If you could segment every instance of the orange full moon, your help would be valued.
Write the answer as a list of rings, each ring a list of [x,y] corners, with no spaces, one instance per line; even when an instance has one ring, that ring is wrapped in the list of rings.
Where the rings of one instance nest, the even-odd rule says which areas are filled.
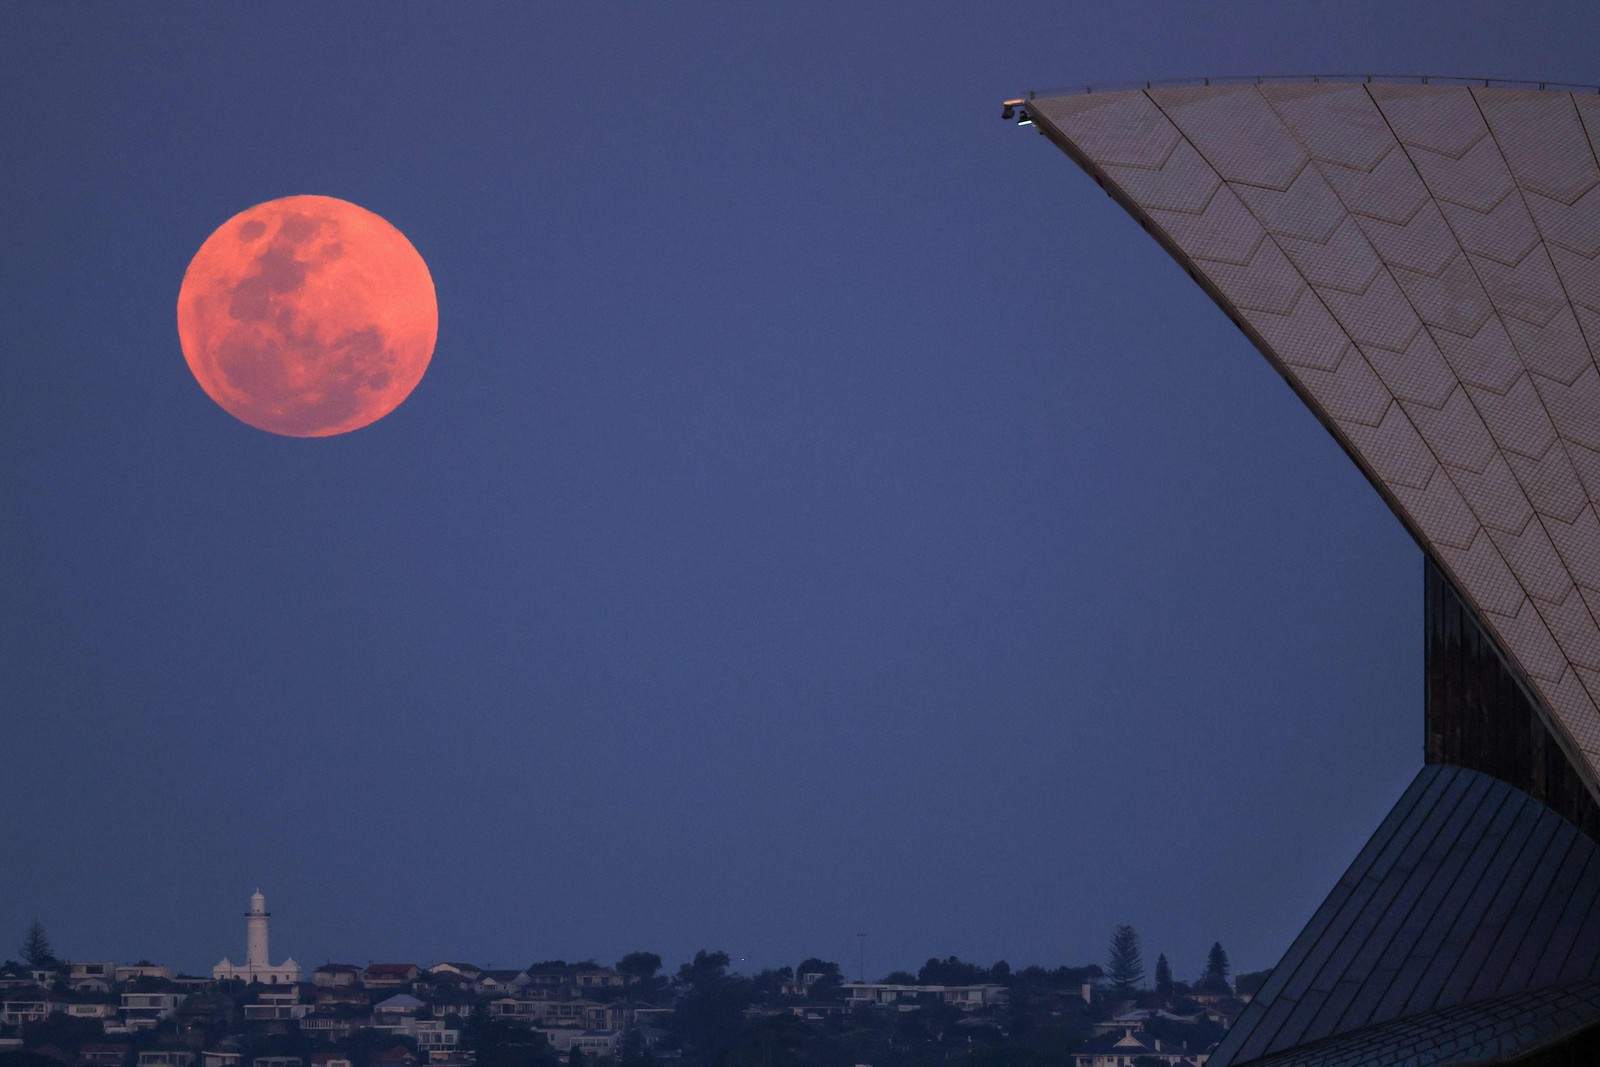
[[[403,234],[379,215],[337,198],[306,195],[276,199],[250,208],[229,219],[202,244],[185,273],[178,299],[178,330],[183,354],[197,382],[217,404],[244,423],[277,434],[300,437],[330,436],[361,428],[388,414],[410,395],[428,367],[437,337],[437,304],[432,278],[422,258]]]

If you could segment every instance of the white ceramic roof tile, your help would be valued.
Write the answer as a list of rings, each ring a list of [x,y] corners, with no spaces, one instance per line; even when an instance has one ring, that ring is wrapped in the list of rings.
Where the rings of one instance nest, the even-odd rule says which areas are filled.
[[[1573,308],[1579,323],[1580,329],[1591,349],[1600,348],[1600,312],[1594,311],[1574,303]]]
[[[1430,202],[1430,195],[1406,153],[1397,146],[1396,150],[1383,157],[1371,172],[1331,166],[1321,167],[1323,175],[1352,213],[1400,225],[1406,224]]]
[[[1523,364],[1536,374],[1562,382],[1571,383],[1587,370],[1592,372],[1596,365],[1570,305],[1561,302],[1546,323],[1539,325],[1507,315],[1503,317],[1504,325]]]
[[[1117,163],[1146,168],[1159,168],[1181,140],[1180,134],[1149,99],[1139,92],[1058,97],[1034,102],[1030,106],[1044,115],[1101,165]]]
[[[1483,468],[1477,471],[1453,468],[1448,471],[1461,494],[1486,528],[1520,532],[1533,517],[1533,510],[1505,456],[1497,452]]]
[[[1413,517],[1424,534],[1432,542],[1466,548],[1479,533],[1480,527],[1477,519],[1460,495],[1451,479],[1441,468],[1423,489],[1396,484],[1392,489],[1394,495]]]
[[[1412,420],[1438,459],[1448,466],[1474,472],[1484,472],[1498,453],[1497,446],[1472,405],[1464,387],[1456,383],[1444,406],[1436,407],[1410,403],[1404,405]]]
[[[1299,300],[1288,315],[1244,311],[1243,316],[1262,337],[1280,360],[1289,365],[1329,369],[1335,367],[1351,345],[1348,335],[1343,332],[1320,300],[1310,298]]]
[[[1187,142],[1180,140],[1164,164],[1157,169],[1114,166],[1105,166],[1105,173],[1146,209],[1158,208],[1201,213],[1224,183]]]
[[[1574,665],[1574,672],[1578,677],[1584,689],[1592,701],[1600,698],[1600,673],[1582,666]],[[1580,741],[1586,751],[1593,749],[1600,749],[1600,739],[1591,735],[1585,740]],[[1584,738],[1582,733],[1574,732],[1575,738]]]
[[[1587,258],[1558,246],[1547,246],[1569,298],[1579,311],[1580,324],[1587,336],[1592,338],[1596,336],[1591,327],[1597,321],[1592,316],[1586,320],[1582,312],[1586,309],[1592,313],[1600,310],[1600,256]],[[1597,217],[1600,217],[1600,204],[1597,204]]]
[[[1323,178],[1317,167],[1304,167],[1286,191],[1234,182],[1231,186],[1261,224],[1276,236],[1297,238],[1314,242],[1326,242],[1349,216],[1334,191]]]
[[[1571,98],[1590,143],[1591,151],[1600,159],[1600,96],[1580,95],[1574,94]],[[1594,198],[1595,194],[1592,190],[1573,206],[1577,207]],[[1580,247],[1574,250],[1587,254],[1586,249]]]
[[[1547,517],[1544,526],[1571,574],[1588,576],[1588,584],[1600,593],[1600,520],[1592,507],[1584,507],[1570,523]]]
[[[1305,281],[1276,244],[1269,240],[1258,247],[1249,264],[1243,266],[1222,261],[1205,262],[1206,273],[1230,301],[1242,309],[1287,316],[1308,290]],[[1194,255],[1197,260],[1204,259],[1197,251]]]
[[[1541,327],[1566,305],[1562,288],[1549,259],[1540,248],[1534,247],[1516,265],[1508,265],[1474,255],[1469,257],[1494,307],[1501,315],[1517,318]]]
[[[1422,329],[1422,324],[1391,274],[1384,272],[1375,277],[1371,286],[1364,293],[1348,293],[1333,289],[1319,290],[1319,294],[1347,333],[1362,347],[1375,346],[1403,352]]]
[[[1460,334],[1447,328],[1429,331],[1446,359],[1464,384],[1499,392],[1507,391],[1525,370],[1500,320],[1492,316],[1485,319],[1482,326],[1471,335]]]
[[[1522,651],[1518,658],[1527,673],[1537,681],[1557,681],[1570,669],[1559,645],[1531,601],[1523,600],[1519,611],[1508,616],[1500,613],[1493,613],[1496,617],[1490,620],[1491,624],[1507,640],[1515,643]]]
[[[1368,85],[1368,92],[1382,111],[1395,135],[1406,145],[1418,147],[1453,158],[1460,158],[1489,134],[1475,101],[1467,91],[1442,92],[1427,86],[1388,84]]]
[[[1196,213],[1153,208],[1150,212],[1152,220],[1185,249],[1192,249],[1202,258],[1237,264],[1248,264],[1267,235],[1236,196],[1225,188],[1214,194],[1202,212]]]
[[[1600,500],[1600,453],[1589,449],[1577,443],[1569,442],[1566,446],[1566,452],[1583,488],[1590,500]]]
[[[1600,710],[1596,707],[1576,669],[1567,670],[1559,680],[1539,686],[1539,690],[1573,736],[1573,741],[1600,750]],[[1594,717],[1594,735],[1587,741],[1582,741],[1572,727],[1582,721],[1586,717]]]
[[[1556,434],[1533,384],[1527,375],[1522,375],[1505,394],[1468,386],[1469,393],[1480,415],[1501,448],[1533,458],[1540,458],[1555,444]]]
[[[1444,545],[1439,546],[1438,555],[1464,592],[1484,611],[1514,618],[1526,602],[1526,596],[1486,532],[1482,533],[1465,549]]]
[[[1570,98],[1584,128],[1593,150],[1600,154],[1600,95],[1584,94],[1571,94]]]
[[[1152,89],[1149,95],[1226,181],[1286,190],[1309,160],[1265,99],[1253,89],[1213,88]]]
[[[1506,194],[1487,210],[1480,210],[1445,201],[1437,203],[1460,246],[1476,256],[1508,264],[1518,263],[1539,244],[1538,231],[1522,200],[1508,187]]]
[[[1600,172],[1570,94],[1525,90],[1503,89],[1473,94],[1519,187],[1569,204],[1600,183]]]
[[[1314,159],[1362,171],[1370,171],[1397,145],[1388,124],[1361,85],[1325,83],[1311,86],[1289,84],[1261,86],[1259,91],[1296,135]]]
[[[1427,325],[1441,328],[1466,337],[1475,337],[1495,311],[1482,287],[1468,257],[1453,245],[1454,257],[1438,273],[1430,275],[1396,267],[1392,268],[1394,276],[1418,315]]]
[[[1318,288],[1331,288],[1354,293],[1362,292],[1369,288],[1377,274],[1385,269],[1383,262],[1373,250],[1354,219],[1345,214],[1342,223],[1326,242],[1320,242],[1284,237],[1277,238],[1281,247],[1305,278]]]
[[[1160,90],[1077,103],[1037,102],[1033,105],[1143,213],[1250,329],[1406,517],[1578,745],[1591,755],[1591,785],[1600,775],[1600,512],[1600,373],[1591,348],[1600,338],[1600,97],[1437,86],[1299,84]]]
[[[1588,757],[1592,767],[1598,763],[1595,753],[1600,755],[1600,712],[1575,669],[1570,671],[1557,683],[1541,687],[1549,704],[1571,736]]]
[[[1364,350],[1364,354],[1375,371],[1396,398],[1409,404],[1437,408],[1443,406],[1460,387],[1458,380],[1428,331],[1420,329],[1403,352],[1374,347]]]
[[[1311,368],[1301,368],[1297,375],[1302,385],[1334,419],[1341,423],[1354,422],[1375,426],[1381,425],[1385,412],[1396,402],[1364,358],[1353,348],[1333,371],[1324,371]]]
[[[1490,536],[1527,593],[1539,601],[1559,602],[1573,590],[1573,583],[1539,519],[1535,516],[1518,532],[1490,530]]]
[[[1475,212],[1489,213],[1508,197],[1516,195],[1514,183],[1492,139],[1486,136],[1459,158],[1408,145],[1407,153],[1434,199]]]
[[[1566,249],[1580,256],[1591,259],[1600,254],[1600,184],[1584,193],[1575,203],[1568,204],[1530,192],[1525,195],[1525,203],[1543,239],[1552,247]]]
[[[1387,410],[1381,422],[1375,426],[1352,422],[1336,423],[1384,482],[1424,488],[1438,465],[1400,405],[1392,405]]]
[[[1576,446],[1569,445],[1551,447],[1543,456],[1535,458],[1508,451],[1501,454],[1509,465],[1531,506],[1543,516],[1563,522],[1571,522],[1588,504],[1588,496],[1570,457]],[[1600,571],[1595,578],[1600,582]]]
[[[1403,223],[1393,223],[1374,217],[1356,216],[1356,222],[1377,252],[1389,264],[1425,274],[1437,274],[1461,255],[1455,236],[1437,205],[1430,201]]]
[[[1539,613],[1568,661],[1573,665],[1591,669],[1600,669],[1600,633],[1586,604],[1575,588],[1569,587],[1566,597],[1558,602],[1536,602]]]
[[[1579,444],[1591,449],[1600,449],[1600,374],[1592,360],[1570,385],[1534,374],[1532,379],[1556,429],[1565,440]]]

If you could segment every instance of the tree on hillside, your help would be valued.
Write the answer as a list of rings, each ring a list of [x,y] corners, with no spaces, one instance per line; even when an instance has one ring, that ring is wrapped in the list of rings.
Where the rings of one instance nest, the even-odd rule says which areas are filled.
[[[726,952],[698,950],[691,961],[680,965],[675,981],[680,987],[690,991],[703,986],[709,986],[724,978],[731,959]]]
[[[1209,951],[1207,965],[1197,988],[1200,992],[1219,993],[1227,993],[1231,992],[1228,980],[1230,965],[1227,954],[1219,942],[1215,942]]]
[[[661,957],[655,953],[643,951],[634,951],[624,956],[616,965],[616,970],[625,975],[638,980],[647,980],[655,976],[662,966]]]
[[[1145,974],[1139,937],[1135,929],[1130,925],[1124,924],[1117,927],[1111,938],[1107,973],[1116,991],[1124,996],[1137,988]]]
[[[25,1027],[28,1043],[36,1048],[52,1045],[62,1048],[76,1048],[86,1042],[95,1042],[103,1039],[104,1032],[98,1019],[70,1017],[58,1011],[44,1019],[29,1023]]]
[[[647,1003],[658,1003],[669,995],[671,982],[669,977],[660,973],[662,962],[658,954],[645,951],[634,951],[624,956],[616,965],[616,969],[626,977],[628,984],[626,992],[614,991],[630,999]]]
[[[529,974],[540,973],[554,973],[564,971],[569,967],[567,961],[558,959],[537,961],[529,965],[525,969]]]
[[[1097,963],[1081,967],[1071,967],[1063,966],[1048,970],[1038,965],[1030,965],[1013,974],[1010,983],[1013,989],[1023,986],[1078,993],[1082,984],[1104,977],[1104,971]]]
[[[795,970],[795,977],[806,984],[806,997],[813,1001],[832,1001],[842,998],[842,985],[844,980],[840,965],[813,956],[802,961]],[[806,979],[806,975],[817,975],[814,979]]]
[[[988,982],[990,975],[988,969],[980,965],[963,961],[953,955],[943,960],[932,958],[928,959],[919,971],[918,976],[919,984],[932,985],[973,985]]]
[[[815,957],[803,959],[796,968],[794,974],[798,977],[808,974],[817,974],[836,983],[841,983],[843,979],[841,969],[839,964],[822,960]]]
[[[55,1058],[19,1048],[0,1052],[0,1067],[60,1067],[60,1060]]]
[[[618,1067],[652,1067],[656,1060],[639,1027],[631,1027],[624,1032],[619,1046]]]
[[[685,1043],[684,1062],[690,1064],[710,1064],[734,1046],[743,1022],[743,1011],[753,1003],[752,983],[749,978],[726,973],[731,960],[727,953],[699,950],[691,962],[681,965],[674,982],[679,994],[672,1022]]]
[[[29,926],[19,947],[19,951],[24,961],[32,967],[46,967],[54,965],[57,961],[42,924],[36,918]]]
[[[474,1057],[478,1067],[555,1067],[561,1058],[538,1031],[514,1025],[489,1015],[481,1004],[475,1007],[462,1025],[462,1041]],[[360,1031],[345,1045],[357,1054],[351,1057],[357,1063],[370,1061],[378,1043],[391,1038],[370,1029]]]
[[[731,1050],[733,1063],[756,1065],[763,1067],[796,1067],[798,1054],[811,1040],[810,1027],[790,1014],[772,1017],[752,1019],[742,1028],[737,1045]]]
[[[1158,995],[1164,998],[1171,998],[1173,991],[1173,981],[1170,966],[1164,954],[1159,954],[1155,969],[1155,985]]]

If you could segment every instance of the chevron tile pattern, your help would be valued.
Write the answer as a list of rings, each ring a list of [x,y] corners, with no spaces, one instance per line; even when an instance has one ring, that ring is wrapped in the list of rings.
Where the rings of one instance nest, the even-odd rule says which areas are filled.
[[[1600,97],[1556,91],[1430,85],[1303,83],[1154,89],[1053,97],[1028,102],[1030,111],[1102,183],[1113,189],[1254,334],[1467,597],[1584,757],[1592,784],[1600,782],[1600,373],[1595,354],[1600,334]]]

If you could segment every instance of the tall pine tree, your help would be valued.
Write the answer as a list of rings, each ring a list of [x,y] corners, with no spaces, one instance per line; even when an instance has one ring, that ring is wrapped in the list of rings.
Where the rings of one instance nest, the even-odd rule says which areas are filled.
[[[1228,957],[1220,942],[1215,942],[1209,952],[1207,964],[1199,985],[1200,990],[1204,992],[1226,994],[1232,992],[1228,980],[1230,965]]]
[[[1159,953],[1155,968],[1155,987],[1158,994],[1165,999],[1171,998],[1173,991],[1173,981],[1170,966],[1164,954]]]
[[[51,945],[40,922],[36,918],[28,928],[23,940],[19,946],[19,951],[26,963],[33,967],[45,967],[54,965],[56,962]]]
[[[1118,994],[1125,995],[1137,988],[1145,975],[1139,935],[1132,926],[1124,924],[1117,927],[1110,941],[1108,976]]]

